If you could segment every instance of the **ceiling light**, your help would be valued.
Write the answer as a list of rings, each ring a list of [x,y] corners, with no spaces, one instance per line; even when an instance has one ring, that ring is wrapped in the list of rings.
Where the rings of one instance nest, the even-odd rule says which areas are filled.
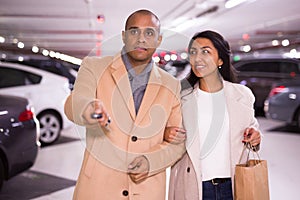
[[[5,42],[5,38],[1,36],[0,37],[0,43],[4,43]]]
[[[49,55],[49,51],[45,49],[42,51],[42,53],[44,56],[48,56]]]
[[[246,1],[247,0],[228,0],[227,2],[226,0],[225,7],[225,8],[229,8],[227,9],[232,8]]]
[[[22,62],[23,60],[24,62],[24,57],[23,56],[19,56],[18,59],[18,61]]]
[[[50,51],[49,56],[53,58],[55,57],[56,53],[54,51]]]
[[[32,52],[37,53],[38,53],[39,49],[37,46],[33,46],[32,48]]]
[[[12,40],[13,44],[17,44],[18,43],[18,39],[15,38]]]
[[[23,42],[18,42],[17,46],[19,47],[17,48],[24,48],[24,46],[25,46]]]
[[[251,46],[249,45],[244,45],[246,46],[242,46],[241,49],[242,51],[247,52],[251,51]]]
[[[169,54],[166,54],[164,57],[165,62],[166,61],[170,61],[171,57]]]
[[[186,52],[182,52],[180,56],[182,60],[183,59],[187,59],[188,58],[188,54]]]
[[[189,19],[191,20],[188,20],[181,24],[176,27],[174,31],[176,32],[180,32],[185,30],[195,25],[195,20],[193,19]]]
[[[176,54],[172,54],[170,58],[172,61],[178,60],[177,59],[177,55]]]
[[[279,41],[277,40],[273,40],[272,43],[273,46],[278,46],[279,45]]]
[[[289,41],[290,40],[286,39],[282,41],[282,46],[288,46],[289,45]]]
[[[161,59],[157,56],[156,56],[153,58],[155,63],[158,63],[160,60]]]

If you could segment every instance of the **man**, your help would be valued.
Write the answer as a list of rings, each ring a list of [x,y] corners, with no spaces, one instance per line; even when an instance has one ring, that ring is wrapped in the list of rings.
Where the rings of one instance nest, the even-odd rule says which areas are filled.
[[[173,164],[181,157],[185,150],[184,143],[173,144],[163,141],[165,127],[175,126],[181,127],[182,119],[180,105],[180,85],[179,81],[155,65],[152,60],[152,56],[156,49],[160,45],[162,38],[160,34],[160,22],[156,15],[147,10],[139,10],[130,15],[127,20],[122,35],[124,46],[121,52],[116,55],[102,58],[86,57],[82,63],[72,93],[68,98],[65,105],[65,112],[69,119],[80,125],[86,126],[86,149],[80,174],[76,186],[73,199],[85,200],[102,199],[109,200],[124,199],[161,200],[165,199],[165,169]]]

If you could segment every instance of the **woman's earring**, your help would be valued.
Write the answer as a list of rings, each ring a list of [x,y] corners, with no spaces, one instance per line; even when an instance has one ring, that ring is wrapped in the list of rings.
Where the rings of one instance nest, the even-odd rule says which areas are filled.
[[[217,67],[220,69],[223,67],[221,65]]]

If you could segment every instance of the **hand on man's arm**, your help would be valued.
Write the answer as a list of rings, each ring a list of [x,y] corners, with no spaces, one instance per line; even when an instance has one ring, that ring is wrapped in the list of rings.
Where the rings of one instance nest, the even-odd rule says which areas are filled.
[[[129,164],[128,168],[128,172],[130,177],[133,182],[138,183],[142,182],[143,181],[148,177],[150,166],[148,159],[144,156],[138,156]]]

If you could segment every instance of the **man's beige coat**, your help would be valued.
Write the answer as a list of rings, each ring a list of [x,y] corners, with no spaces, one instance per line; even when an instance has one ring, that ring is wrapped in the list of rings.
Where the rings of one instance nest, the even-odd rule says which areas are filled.
[[[166,126],[181,126],[182,120],[180,100],[180,82],[163,70],[153,65],[148,84],[138,114],[135,113],[134,105],[131,88],[126,69],[119,53],[114,57],[106,57],[102,58],[92,57],[86,57],[81,66],[75,84],[74,89],[65,104],[65,112],[69,119],[78,124],[86,127],[86,148],[83,162],[79,177],[76,186],[73,199],[80,200],[117,200],[121,199],[144,200],[161,200],[165,199],[166,185],[165,169],[175,163],[183,154],[185,150],[184,144],[178,145],[174,145],[163,141],[164,130]],[[96,98],[101,100],[113,121],[108,128],[102,128],[98,125],[87,125],[82,116],[83,110],[90,102]],[[131,181],[127,173],[128,164],[138,155],[145,155],[150,163],[150,170],[149,177],[141,183],[137,184]]]
[[[197,126],[197,113],[202,111],[197,110],[197,100],[193,91],[183,91],[182,96],[182,102],[183,124],[187,132],[187,137],[186,146],[187,152],[172,168],[171,172],[169,196],[169,200],[202,200],[202,188],[201,167],[200,148],[199,129],[202,128]],[[242,85],[224,81],[224,91],[226,102],[229,118],[230,140],[231,173],[233,181],[235,165],[238,164],[243,148],[243,142],[242,144],[244,130],[249,127],[254,127],[258,130],[258,123],[254,115],[253,103],[255,99],[250,89]],[[222,163],[214,163],[217,165],[222,165]]]

